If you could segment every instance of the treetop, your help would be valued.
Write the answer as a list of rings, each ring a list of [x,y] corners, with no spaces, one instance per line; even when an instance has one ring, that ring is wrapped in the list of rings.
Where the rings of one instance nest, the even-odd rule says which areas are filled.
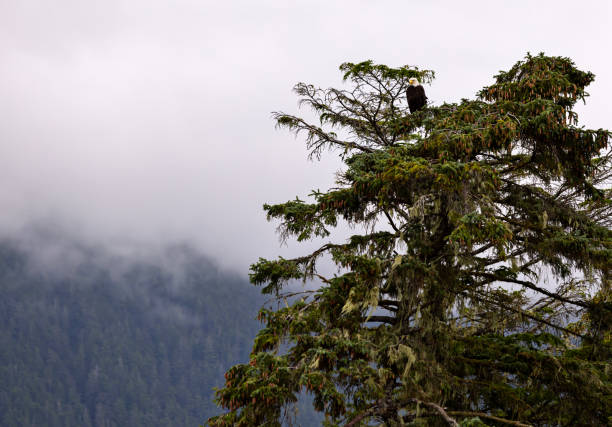
[[[410,67],[391,68],[368,61],[340,66],[348,89],[321,89],[300,82],[295,88],[301,103],[318,113],[319,124],[282,112],[273,113],[278,125],[304,136],[311,156],[318,157],[326,150],[337,149],[346,167],[337,174],[336,187],[311,193],[311,203],[298,199],[263,206],[269,220],[278,221],[281,237],[296,237],[298,241],[329,238],[342,219],[358,231],[344,242],[327,241],[314,251],[298,258],[261,259],[251,267],[251,282],[278,300],[277,308],[263,307],[259,315],[264,326],[255,340],[249,364],[235,366],[228,371],[226,386],[217,391],[217,402],[229,412],[210,420],[211,425],[279,425],[302,391],[313,395],[315,409],[326,414],[326,425],[356,426],[379,421],[386,425],[435,426],[591,426],[612,423],[612,381],[609,367],[612,360],[612,157],[609,130],[580,128],[573,105],[587,96],[585,89],[594,79],[593,73],[578,70],[569,58],[528,55],[469,100],[428,106],[409,114],[405,91],[412,76],[430,84],[435,73]],[[320,288],[301,292],[286,286],[297,279],[318,281]],[[336,274],[325,276],[318,271],[319,260],[326,256],[338,267]],[[286,352],[279,351],[281,343],[289,343]]]

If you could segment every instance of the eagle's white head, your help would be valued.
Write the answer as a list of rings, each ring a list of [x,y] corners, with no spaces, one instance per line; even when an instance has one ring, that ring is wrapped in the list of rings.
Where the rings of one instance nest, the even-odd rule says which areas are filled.
[[[419,84],[418,80],[415,78],[410,78],[409,80],[409,84],[412,86],[418,86]]]

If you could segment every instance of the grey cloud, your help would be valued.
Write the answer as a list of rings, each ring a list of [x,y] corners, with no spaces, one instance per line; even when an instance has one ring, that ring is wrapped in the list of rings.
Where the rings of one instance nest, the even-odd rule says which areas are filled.
[[[438,78],[428,90],[430,99],[438,103],[473,96],[499,69],[507,68],[529,51],[568,56],[598,75],[588,107],[580,109],[584,124],[591,127],[610,127],[610,107],[605,96],[612,92],[612,76],[606,29],[611,10],[607,2],[577,4],[569,1],[470,2],[262,1],[76,1],[10,0],[0,3],[0,229],[6,234],[18,234],[29,222],[50,220],[90,241],[147,244],[187,241],[242,271],[259,256],[292,255],[306,250],[295,245],[279,247],[273,224],[266,223],[260,205],[306,195],[312,189],[333,186],[333,173],[342,166],[332,153],[320,163],[307,163],[303,144],[284,132],[275,131],[269,113],[274,110],[297,111],[296,100],[289,89],[299,80],[322,86],[341,85],[337,66],[342,62],[370,59],[391,65],[410,64],[437,70]]]

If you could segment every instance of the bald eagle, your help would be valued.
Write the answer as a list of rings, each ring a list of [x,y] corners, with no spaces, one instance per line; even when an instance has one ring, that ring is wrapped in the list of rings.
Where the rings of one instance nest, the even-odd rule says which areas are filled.
[[[423,87],[416,78],[409,78],[409,85],[406,91],[406,95],[410,111],[412,113],[422,108],[426,103],[427,98]]]

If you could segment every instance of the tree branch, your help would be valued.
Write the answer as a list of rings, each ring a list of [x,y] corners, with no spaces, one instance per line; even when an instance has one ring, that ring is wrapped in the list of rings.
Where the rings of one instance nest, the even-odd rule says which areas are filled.
[[[576,332],[570,330],[566,328],[555,324],[544,319],[539,318],[519,309],[516,309],[504,303],[489,299],[480,294],[476,297],[481,301],[494,304],[506,310],[508,310],[526,317],[531,319],[537,322],[545,324],[556,329],[575,336],[583,339],[587,339],[587,337]],[[466,294],[462,293],[462,294],[467,296]]]
[[[364,319],[365,322],[376,322],[387,323],[393,325],[397,323],[397,319],[393,317],[387,316],[369,316]]]
[[[519,284],[530,289],[548,296],[557,300],[561,301],[588,309],[592,306],[585,302],[572,300],[537,286],[530,282],[514,279],[504,277],[500,277],[496,275],[491,273],[481,272],[472,272],[472,274],[487,278],[491,280],[491,282],[496,281]]]
[[[455,419],[451,418],[447,412],[439,405],[432,402],[429,402],[421,401],[417,399],[410,399],[416,403],[420,403],[433,409],[436,410],[449,425],[455,427],[459,427],[459,425]]]
[[[530,424],[525,424],[518,421],[509,420],[494,416],[484,413],[480,412],[458,411],[448,411],[448,414],[459,416],[466,416],[464,417],[472,416],[476,416],[493,420],[499,422],[520,427],[534,427]]]
[[[389,222],[389,223],[396,233],[400,233],[393,220],[385,208],[383,211]]]
[[[361,151],[371,153],[375,151],[372,148],[358,144],[354,142],[340,140],[334,137],[332,133],[325,132],[322,128],[310,124],[298,117],[278,112],[273,113],[273,117],[277,120],[278,126],[286,126],[297,134],[301,131],[305,131],[308,133],[307,138],[307,142],[309,149],[312,149],[314,154],[320,151],[325,143],[340,146],[346,149],[356,149]]]

